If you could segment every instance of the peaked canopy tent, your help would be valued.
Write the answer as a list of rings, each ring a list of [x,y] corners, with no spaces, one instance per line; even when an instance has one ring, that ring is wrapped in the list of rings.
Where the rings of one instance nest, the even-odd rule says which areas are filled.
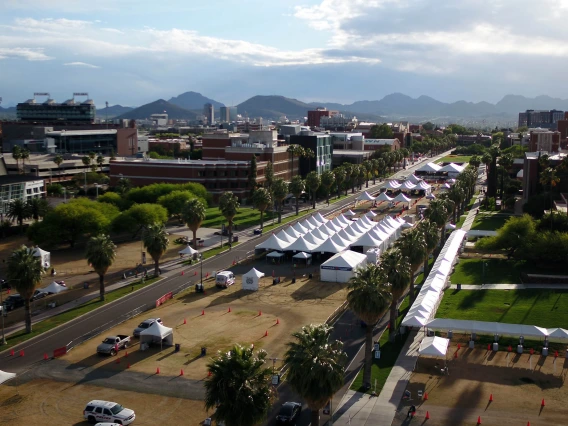
[[[290,225],[287,229],[286,227],[286,233],[295,239],[299,238],[299,237],[304,234],[297,231],[297,230]]]
[[[356,201],[374,201],[375,199],[376,198],[372,196],[366,191],[365,191],[357,197]]]
[[[407,180],[408,181],[404,181],[400,189],[404,191],[416,190],[418,185],[411,182]]]
[[[347,246],[347,244],[340,244],[336,242],[331,238],[328,238],[328,239],[318,246],[316,249],[317,252],[321,252],[322,254],[327,253],[331,253],[336,254],[341,252],[345,250]]]
[[[294,261],[305,261],[306,266],[309,266],[311,263],[312,258],[312,254],[304,252],[300,252],[293,256]]]
[[[276,236],[279,239],[285,242],[291,243],[295,241],[297,237],[293,237],[288,234],[283,228]]]
[[[422,166],[416,170],[416,174],[417,173],[431,174],[438,173],[442,167],[434,163],[430,162]]]
[[[310,217],[306,219],[306,220],[317,228],[318,227],[322,225],[322,223],[318,221],[318,220],[313,217],[315,216],[310,216]]]
[[[316,226],[311,223],[306,219],[307,220],[302,221],[301,224],[302,226],[310,231],[316,228]]]
[[[51,266],[50,259],[50,252],[41,249],[41,248],[37,246],[32,249],[32,253],[34,257],[39,257],[41,261],[41,264],[43,268],[48,268]]]
[[[65,286],[61,285],[54,281],[46,287],[44,288],[39,289],[40,292],[48,294],[56,294],[69,289]]]
[[[274,264],[280,264],[285,256],[285,254],[281,252],[276,251],[272,251],[266,255],[266,258],[267,262],[271,262]]]
[[[402,192],[396,196],[393,200],[393,202],[401,202],[410,204],[412,200],[405,195]]]
[[[393,198],[388,196],[385,192],[383,192],[379,194],[379,195],[376,199],[376,200],[381,202],[386,201],[392,201]]]
[[[411,182],[415,184],[418,184],[419,182],[423,182],[423,180],[417,177],[413,174],[410,174],[406,179],[406,180]]]
[[[347,247],[349,246],[351,241],[348,239],[342,238],[340,235],[336,234],[332,236],[331,235],[330,239],[332,242],[339,246]]]
[[[267,240],[255,246],[255,250],[276,250],[280,251],[287,250],[291,243],[288,243],[284,241],[279,239],[276,235],[272,234]]]
[[[441,172],[445,172],[449,173],[458,174],[462,172],[465,168],[454,163],[451,163],[443,167],[438,171]]]
[[[286,249],[288,251],[301,252],[305,252],[310,253],[316,250],[318,244],[315,244],[308,241],[307,241],[303,236],[298,238],[295,242],[287,246]]]
[[[264,277],[266,275],[254,268],[253,268],[248,272],[242,275],[242,289],[245,290],[257,291],[259,287],[259,282],[260,278]]]
[[[323,233],[320,229],[321,228],[317,228],[313,230],[310,234],[316,238],[317,238],[324,241],[329,238],[329,235]]]
[[[401,185],[402,186],[400,182],[396,180],[388,180],[384,186],[386,189],[395,190],[401,189]]]
[[[292,226],[296,231],[302,235],[304,235],[309,232],[310,229],[309,229],[305,227],[299,223],[296,223],[296,224]]]
[[[323,215],[319,212],[315,214],[314,217],[318,222],[323,223],[325,223],[329,220],[325,218],[324,219]]]
[[[423,356],[444,357],[446,356],[449,344],[449,339],[434,336],[430,337],[425,337],[422,341],[418,349],[418,353]]]
[[[144,330],[140,334],[140,344],[146,343],[147,344],[155,344],[159,343],[162,348],[164,343],[169,346],[173,346],[173,332],[172,328],[167,327],[155,321],[151,326]]]
[[[325,239],[321,239],[316,237],[310,232],[303,236],[304,239],[310,243],[318,245],[322,243],[326,238]]]
[[[364,217],[372,219],[377,216],[377,213],[376,213],[371,210],[365,214]]]
[[[357,268],[362,267],[367,264],[367,255],[348,250],[343,252],[338,253],[325,262],[320,267],[321,281],[328,282],[348,282],[351,277],[353,277]]]
[[[363,254],[367,251],[372,248],[380,248],[382,251],[384,248],[384,242],[376,238],[369,233],[364,233],[361,237],[351,244],[352,247],[362,247]]]
[[[178,254],[182,255],[188,255],[192,256],[195,254],[199,253],[198,250],[193,249],[191,246],[187,245],[187,247],[179,251],[178,250]]]
[[[356,215],[356,213],[351,210],[346,211],[348,212],[342,213],[345,215],[343,216],[348,216],[352,217]]]

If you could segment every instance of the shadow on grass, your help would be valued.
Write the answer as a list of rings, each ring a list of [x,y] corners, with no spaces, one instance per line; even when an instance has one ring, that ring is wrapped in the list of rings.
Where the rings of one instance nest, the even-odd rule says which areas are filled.
[[[463,310],[472,308],[477,304],[482,302],[487,295],[487,290],[480,290],[478,291],[470,291],[461,301],[458,305],[458,309],[462,309]]]

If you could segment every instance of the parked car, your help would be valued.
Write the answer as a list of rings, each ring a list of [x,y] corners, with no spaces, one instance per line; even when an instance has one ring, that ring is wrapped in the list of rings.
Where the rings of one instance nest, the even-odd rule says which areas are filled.
[[[30,300],[31,301],[33,301],[41,299],[47,296],[48,294],[43,292],[39,290],[35,290],[34,294],[33,295]]]
[[[146,329],[148,328],[157,321],[158,323],[162,324],[162,322],[160,318],[156,318],[158,319],[147,319],[140,323],[133,331],[133,335],[135,338],[139,338],[141,332]]]
[[[102,424],[113,424],[130,425],[135,419],[135,413],[134,411],[114,402],[98,400],[93,400],[88,403],[85,408],[83,414],[85,419],[91,423],[106,422]]]
[[[19,294],[15,294],[8,296],[4,302],[4,306],[5,306],[7,311],[10,311],[17,308],[24,306],[25,302],[24,298]]]
[[[0,289],[2,290],[6,290],[11,289],[11,286],[8,281],[7,281],[3,279],[1,280],[0,281]]]
[[[276,423],[282,425],[295,425],[298,419],[301,412],[301,404],[296,402],[285,402],[282,406],[276,418]]]
[[[229,271],[221,271],[223,272],[218,272],[216,276],[216,286],[222,288],[227,288],[231,285],[235,283],[235,277],[233,273]]]
[[[122,335],[115,336],[111,336],[104,339],[102,343],[97,346],[97,354],[104,354],[114,356],[118,353],[119,350],[123,349],[128,347],[130,343],[130,336]]]

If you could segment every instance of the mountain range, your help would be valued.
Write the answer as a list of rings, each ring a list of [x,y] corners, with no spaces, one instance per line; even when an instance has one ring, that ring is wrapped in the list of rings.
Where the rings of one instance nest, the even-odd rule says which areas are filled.
[[[178,96],[170,98],[168,102],[176,105],[182,108],[189,110],[194,110],[203,111],[203,106],[207,103],[211,103],[215,109],[219,109],[220,107],[225,105],[212,99],[208,98],[197,92],[190,91],[182,94]]]
[[[116,105],[98,109],[97,109],[96,113],[99,118],[104,119],[108,118],[109,119],[119,116],[133,110],[133,107],[127,107],[119,105]]]
[[[195,120],[197,116],[196,113],[180,107],[163,99],[158,100],[138,107],[116,117],[118,119],[144,119],[148,118],[153,114],[167,113],[169,119],[184,119]]]

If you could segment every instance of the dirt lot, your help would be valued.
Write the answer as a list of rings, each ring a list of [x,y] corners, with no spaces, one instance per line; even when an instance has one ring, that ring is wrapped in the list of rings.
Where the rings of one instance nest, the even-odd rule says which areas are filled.
[[[449,375],[440,375],[439,368],[445,361],[438,359],[420,358],[410,380],[408,388],[412,393],[414,401],[402,404],[392,425],[423,424],[427,410],[430,415],[429,425],[476,425],[479,415],[484,425],[526,425],[529,420],[531,425],[568,425],[568,407],[565,402],[568,396],[568,387],[564,385],[568,370],[568,359],[559,356],[556,360],[554,356],[542,357],[535,355],[510,353],[503,351],[495,353],[480,349],[466,349],[462,342],[462,347],[458,352],[458,358],[453,358],[457,348],[455,344],[448,350],[448,363]],[[408,407],[413,403],[418,409],[415,419],[409,422],[406,418]],[[422,401],[417,399],[418,389],[428,393],[428,401]],[[540,407],[544,398],[546,406]],[[489,402],[492,394],[493,401]]]
[[[197,401],[118,390],[107,388],[85,385],[75,385],[67,383],[44,380],[36,380],[18,386],[10,385],[0,385],[0,408],[1,416],[0,423],[12,426],[47,425],[87,425],[82,416],[82,411],[88,401],[95,399],[102,399],[117,402],[135,411],[136,415],[135,425],[144,425],[169,424],[176,425],[199,425],[207,416],[206,412],[202,401]]]
[[[272,286],[272,278],[261,279],[259,292],[242,291],[239,277],[236,284],[225,290],[208,290],[204,296],[189,292],[146,315],[148,317],[160,317],[165,325],[174,328],[174,342],[182,344],[180,352],[175,353],[174,348],[168,347],[162,350],[158,347],[140,352],[137,338],[134,345],[128,349],[128,357],[122,350],[116,358],[96,356],[96,347],[106,335],[123,334],[131,335],[137,324],[145,318],[135,318],[76,348],[63,358],[73,366],[118,371],[126,370],[129,364],[130,370],[153,374],[159,366],[161,374],[178,376],[183,368],[185,378],[200,380],[207,376],[206,364],[216,351],[227,349],[234,343],[250,345],[267,350],[270,357],[282,358],[285,352],[285,346],[292,332],[307,324],[324,322],[346,299],[346,284],[325,283],[300,277],[293,285],[289,279],[276,286]],[[207,357],[200,357],[200,347],[207,347]]]

